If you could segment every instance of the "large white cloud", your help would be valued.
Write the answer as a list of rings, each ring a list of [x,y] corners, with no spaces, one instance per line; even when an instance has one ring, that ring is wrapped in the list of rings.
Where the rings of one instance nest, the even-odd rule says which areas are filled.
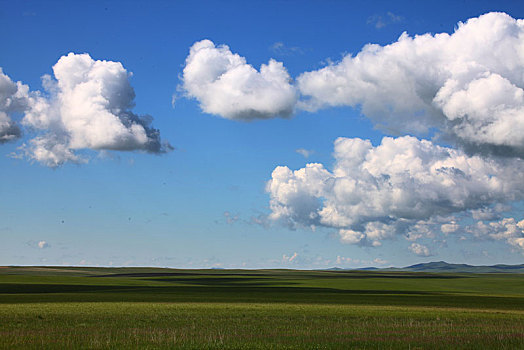
[[[494,240],[501,240],[520,250],[524,253],[524,220],[518,221],[513,218],[504,218],[498,221],[488,222],[479,221],[474,225],[467,228],[472,234],[480,238],[486,238]]]
[[[14,82],[7,75],[3,73],[3,70],[0,66],[0,144],[17,139],[21,136],[21,131],[18,125],[11,119],[11,114],[23,112],[27,108],[30,99],[28,87],[20,82]]]
[[[218,115],[225,118],[241,120],[264,119],[276,117],[289,117],[293,112],[298,97],[295,87],[290,83],[291,79],[282,63],[271,59],[268,64],[262,64],[259,71],[247,64],[245,58],[231,52],[227,45],[216,46],[211,40],[202,40],[192,45],[183,71],[182,86],[188,96],[197,99],[203,111],[207,113]]]
[[[46,98],[39,96],[33,100],[26,112],[22,122],[28,128],[39,131],[39,135],[31,140],[24,148],[27,156],[48,166],[55,167],[68,161],[81,162],[85,160],[74,151],[83,149],[128,151],[140,150],[152,153],[163,153],[172,147],[161,142],[158,130],[150,127],[151,117],[135,115],[132,111],[135,94],[129,82],[129,74],[119,62],[94,60],[87,54],[77,54],[71,53],[60,58],[53,68],[54,78],[44,76],[44,85],[48,94]]]
[[[429,248],[427,246],[417,243],[414,242],[407,248],[411,251],[418,256],[427,257],[431,255]]]
[[[317,163],[307,164],[305,168],[293,171],[284,166],[276,167],[266,188],[270,195],[271,219],[284,222],[291,226],[324,226],[338,229],[343,242],[378,246],[382,240],[401,232],[409,232],[410,227],[425,221],[439,223],[439,218],[448,217],[453,214],[490,207],[498,203],[524,199],[524,184],[521,177],[524,172],[524,160],[517,158],[489,159],[478,156],[470,156],[462,151],[436,145],[429,141],[406,136],[397,138],[384,137],[380,145],[374,147],[370,141],[356,138],[340,138],[336,140],[334,153],[335,161],[332,172]],[[444,231],[452,232],[457,227],[445,226]]]
[[[489,13],[460,24],[453,34],[429,34],[410,36],[404,32],[396,42],[385,46],[368,44],[355,56],[347,55],[340,62],[316,71],[306,72],[297,78],[299,91],[307,98],[300,103],[302,108],[312,110],[327,106],[360,106],[364,115],[368,116],[379,126],[390,132],[400,134],[413,132],[423,134],[436,127],[447,137],[451,137],[472,151],[524,156],[524,19],[515,19],[504,13]]]

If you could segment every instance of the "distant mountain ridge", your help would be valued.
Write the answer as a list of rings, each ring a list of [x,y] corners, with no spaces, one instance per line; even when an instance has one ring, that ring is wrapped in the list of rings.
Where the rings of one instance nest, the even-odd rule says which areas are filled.
[[[422,263],[400,268],[390,268],[384,270],[397,270],[419,272],[442,272],[487,273],[524,273],[524,264],[516,265],[510,265],[500,264],[488,266],[479,266],[464,264],[452,264],[442,261],[437,262]]]

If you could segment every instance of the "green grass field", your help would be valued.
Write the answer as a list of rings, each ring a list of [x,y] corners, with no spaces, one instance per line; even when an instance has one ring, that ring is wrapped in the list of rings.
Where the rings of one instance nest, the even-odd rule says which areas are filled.
[[[369,349],[524,349],[524,274],[439,274],[404,272],[259,270],[187,270],[140,268],[64,268],[12,267],[0,269],[0,349],[88,348],[93,349],[121,348],[256,349],[344,349],[348,348]]]

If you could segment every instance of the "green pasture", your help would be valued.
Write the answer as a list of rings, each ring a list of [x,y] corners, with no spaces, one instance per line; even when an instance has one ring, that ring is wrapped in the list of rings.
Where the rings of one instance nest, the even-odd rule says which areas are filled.
[[[402,272],[261,270],[189,270],[138,268],[57,268],[14,267],[0,269],[0,349],[84,348],[89,349],[124,348],[259,349],[344,349],[348,348],[371,349],[456,349],[524,349],[524,274],[443,274]]]

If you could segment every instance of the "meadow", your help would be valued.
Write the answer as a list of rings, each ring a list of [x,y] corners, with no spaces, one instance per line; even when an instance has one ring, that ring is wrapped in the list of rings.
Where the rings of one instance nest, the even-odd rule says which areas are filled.
[[[86,349],[136,348],[145,349],[170,348],[199,349],[430,349],[524,349],[524,274],[423,273],[419,272],[256,270],[189,270],[141,268],[0,267],[0,349]]]

